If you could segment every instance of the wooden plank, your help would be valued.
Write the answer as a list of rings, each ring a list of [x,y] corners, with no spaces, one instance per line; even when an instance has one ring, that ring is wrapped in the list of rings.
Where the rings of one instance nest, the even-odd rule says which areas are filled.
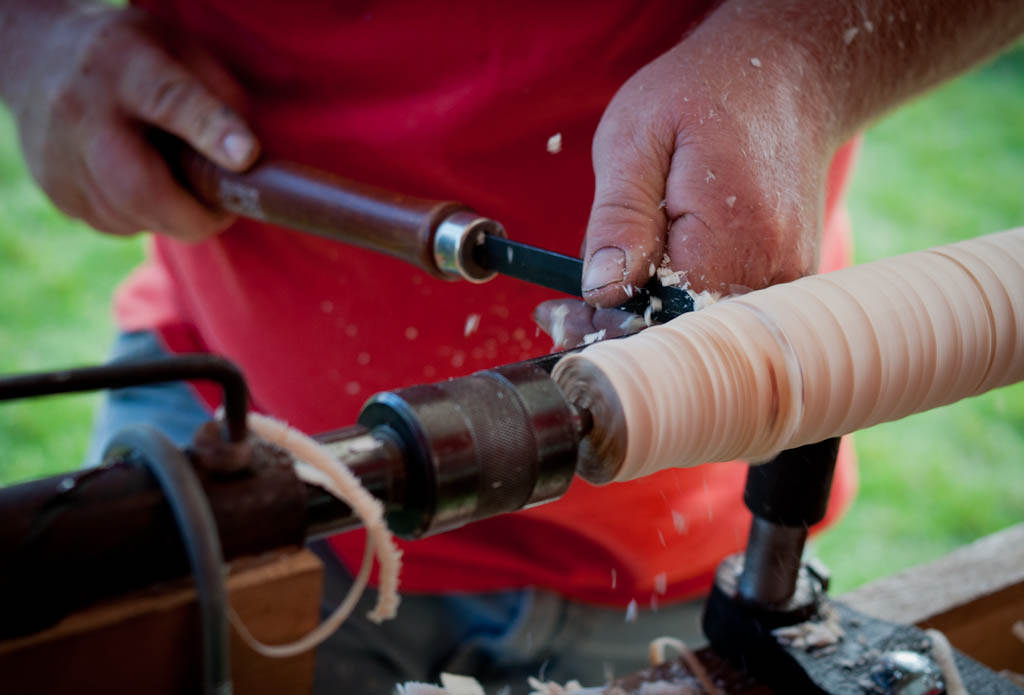
[[[199,632],[194,590],[181,582],[98,605],[71,616],[48,630],[20,639],[0,643],[0,672],[5,692],[78,693],[143,692],[156,695],[199,692]],[[232,604],[254,635],[265,642],[280,643],[296,639],[312,629],[319,620],[323,570],[318,558],[307,550],[247,559],[234,562],[227,582]],[[231,655],[236,694],[306,694],[312,690],[313,652],[286,659],[268,659],[255,653],[232,632]]]
[[[995,670],[1008,669],[1024,672],[1024,644],[1011,634],[1012,624],[1024,618],[1024,522],[981,539],[934,561],[870,583],[840,597],[843,602],[869,615],[892,621],[939,629],[945,633],[955,647]]]

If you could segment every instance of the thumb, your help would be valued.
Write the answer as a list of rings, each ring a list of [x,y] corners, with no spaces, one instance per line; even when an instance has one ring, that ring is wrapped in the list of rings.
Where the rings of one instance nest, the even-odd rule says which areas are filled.
[[[582,287],[585,300],[596,307],[616,306],[624,302],[636,287],[644,286],[654,273],[662,258],[667,229],[664,201],[665,187],[671,159],[672,141],[648,125],[637,125],[644,120],[634,110],[610,108],[598,128],[593,145],[593,160],[596,184],[595,197],[586,233]]]
[[[118,87],[119,101],[129,113],[182,139],[199,152],[221,166],[238,171],[247,168],[257,158],[259,147],[256,138],[239,115],[209,91],[203,83],[157,46],[144,42],[138,48],[122,74]]]

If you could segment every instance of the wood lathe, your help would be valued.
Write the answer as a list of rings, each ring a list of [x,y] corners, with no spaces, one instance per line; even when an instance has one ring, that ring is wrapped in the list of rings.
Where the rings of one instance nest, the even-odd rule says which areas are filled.
[[[561,497],[575,474],[597,484],[647,475],[665,468],[741,456],[764,464],[750,469],[744,498],[755,516],[746,555],[724,561],[704,619],[715,651],[780,693],[846,693],[846,683],[879,678],[880,656],[841,670],[828,659],[810,659],[772,634],[779,628],[834,618],[823,571],[800,564],[807,528],[824,515],[839,435],[1024,379],[1024,229],[751,292],[695,313],[686,291],[653,283],[625,309],[642,313],[656,299],[661,319],[686,314],[637,335],[446,381],[377,394],[368,401],[354,426],[317,437],[384,504],[389,526],[404,537],[421,537]],[[100,468],[0,489],[0,594],[4,601],[0,640],[38,632],[87,604],[194,571],[202,598],[217,591],[199,580],[203,556],[221,561],[287,547],[358,525],[348,506],[296,474],[294,457],[247,432],[245,383],[237,369],[219,357],[183,356],[160,362],[113,365],[0,379],[0,400],[181,379],[213,379],[224,388],[225,417],[204,427],[185,452],[168,445],[154,429],[136,428],[116,438]],[[438,275],[481,281],[499,271],[579,295],[579,260],[507,242],[499,226],[458,204],[416,200],[353,185],[309,170],[269,164],[242,175],[224,173],[186,153],[178,155],[179,171],[210,205],[383,250]],[[223,602],[202,601],[208,684],[226,678]],[[920,651],[920,636],[910,628],[885,627],[839,608],[845,633],[886,640],[886,652]],[[961,655],[957,657],[979,692],[1010,693],[1021,690]],[[171,553],[164,541],[180,533],[186,541]],[[17,651],[0,656],[5,670],[17,663]],[[79,568],[74,583],[64,580],[63,566]]]

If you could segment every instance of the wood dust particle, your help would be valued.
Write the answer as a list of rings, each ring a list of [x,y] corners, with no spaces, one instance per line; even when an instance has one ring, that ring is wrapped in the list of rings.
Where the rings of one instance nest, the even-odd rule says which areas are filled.
[[[546,146],[547,152],[551,154],[556,154],[562,151],[562,134],[558,132],[548,138]]]
[[[407,340],[411,341],[417,339],[418,335],[418,330],[415,326],[410,326],[405,329],[404,334]]]
[[[625,616],[625,622],[630,623],[635,622],[637,618],[638,612],[638,608],[637,601],[634,599],[628,604]]]
[[[476,313],[472,313],[467,316],[464,328],[464,336],[467,337],[473,334],[479,326],[481,315]]]
[[[686,517],[680,512],[673,510],[671,513],[674,527],[677,533],[681,535],[685,533],[687,529]]]

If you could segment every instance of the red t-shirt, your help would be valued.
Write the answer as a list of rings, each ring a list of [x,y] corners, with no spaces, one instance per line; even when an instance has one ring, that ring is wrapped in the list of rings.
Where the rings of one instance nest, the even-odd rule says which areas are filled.
[[[704,14],[710,2],[492,3],[347,3],[208,0],[146,0],[140,3],[217,55],[239,78],[249,94],[249,118],[267,153],[412,195],[459,200],[504,224],[511,238],[566,253],[578,253],[594,190],[589,148],[599,117],[616,90],[633,72],[668,49]],[[115,306],[120,323],[127,331],[154,327],[173,351],[210,350],[230,357],[245,370],[255,406],[313,434],[353,423],[363,402],[374,392],[456,376],[546,353],[551,345],[530,320],[534,305],[556,294],[503,277],[481,286],[438,281],[390,257],[253,222],[241,221],[218,237],[194,246],[156,237],[148,261],[120,289]],[[534,509],[490,519],[429,539],[404,543],[403,589],[416,592],[478,591],[538,584],[578,599],[613,604],[647,600],[663,572],[668,590],[662,601],[702,591],[720,557],[742,547],[750,519],[740,499],[746,466],[728,463],[664,472],[642,480],[597,488],[577,479],[563,499]],[[850,260],[845,225],[836,203],[851,160],[847,147],[832,167],[823,268],[836,268]],[[831,516],[850,499],[855,483],[848,446],[838,467]],[[359,559],[364,534],[352,531],[331,541],[350,568]],[[557,156],[547,153],[545,143],[559,132],[564,146]],[[480,314],[479,328],[467,338],[463,330],[470,314]]]

